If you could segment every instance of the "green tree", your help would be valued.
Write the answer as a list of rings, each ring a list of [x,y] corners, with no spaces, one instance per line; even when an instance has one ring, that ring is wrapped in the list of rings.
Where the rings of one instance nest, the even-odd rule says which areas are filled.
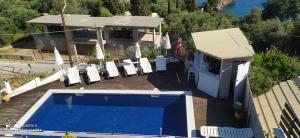
[[[283,53],[279,50],[278,49],[273,47],[271,49],[264,53],[256,54],[252,63],[250,71],[250,78],[249,76],[250,82],[251,90],[257,94],[258,95],[259,95],[268,91],[277,82],[284,81],[291,79],[295,77],[300,74],[296,71],[299,71],[299,67],[294,59]]]
[[[253,46],[256,51],[264,51],[268,49],[272,46],[276,46],[280,48],[281,49],[283,49],[287,43],[291,30],[290,21],[284,22],[281,21],[277,18],[273,18],[275,19],[271,19],[264,21],[260,21],[256,23],[250,24],[242,25],[242,29],[246,34],[251,42]]]
[[[295,55],[299,54],[300,50],[300,38],[299,40],[300,36],[300,16],[299,16],[294,20],[293,25],[293,29],[292,29],[289,41],[288,46],[287,45],[285,51],[291,54],[291,55]]]
[[[251,24],[255,24],[261,21],[262,20],[261,13],[260,9],[256,8],[253,8],[248,14],[244,16],[241,20],[242,23]]]
[[[148,0],[130,0],[131,6],[131,7],[130,11],[132,15],[141,16],[149,16],[151,14],[151,10],[149,5]]]
[[[109,9],[112,14],[115,15],[120,15],[124,14],[125,10],[125,5],[124,1],[118,0],[103,0],[103,6],[104,6],[108,9]]]
[[[264,9],[262,13],[263,18],[268,19],[274,18],[277,17],[281,19],[282,20],[290,19],[291,18],[295,18],[300,12],[300,1],[298,0],[267,0],[264,5]]]
[[[35,9],[40,13],[48,13],[51,11],[49,10],[53,8],[52,1],[53,0],[33,0],[32,3],[32,8]]]
[[[233,27],[235,26],[237,22],[234,16],[228,15],[224,16],[220,14],[221,15],[214,16],[208,13],[201,13],[200,11],[190,12],[184,11],[180,11],[182,12],[174,13],[170,14],[166,19],[167,23],[169,24],[168,26],[168,30],[171,40],[175,40],[180,37],[185,41],[185,45],[190,49],[192,50],[194,47],[193,42],[191,37],[191,33],[194,32],[204,31],[211,30],[228,28]]]
[[[8,17],[13,20],[15,25],[21,30],[26,30],[27,28],[26,20],[27,21],[28,21],[39,16],[39,13],[38,12],[34,10],[21,7],[17,8],[17,7],[15,8],[9,9],[3,14],[7,17]]]
[[[206,11],[211,12],[213,12],[216,7],[217,7],[220,2],[220,0],[207,0],[207,1],[204,5]]]
[[[191,12],[196,10],[197,6],[196,0],[185,0],[186,5],[186,9]]]
[[[103,1],[101,0],[85,0],[84,2],[83,0],[83,4],[88,10],[88,14],[92,16],[100,16],[100,8],[103,4]]]
[[[10,34],[14,33],[16,28],[15,27],[14,23],[10,18],[0,17],[0,34]],[[0,47],[9,43],[11,40],[13,36],[11,35],[0,35]]]
[[[111,12],[106,8],[105,7],[101,7],[100,10],[100,16],[105,17],[109,17],[113,16]]]

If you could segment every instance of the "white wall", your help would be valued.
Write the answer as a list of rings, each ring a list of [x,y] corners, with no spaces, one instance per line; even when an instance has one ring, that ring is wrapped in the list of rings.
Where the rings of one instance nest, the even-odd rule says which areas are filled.
[[[207,72],[200,71],[198,75],[198,84],[197,88],[205,93],[206,93],[211,96],[217,98],[218,96],[219,82],[219,78],[218,76],[211,73]]]
[[[252,128],[255,138],[265,138],[264,133],[259,120],[258,117],[255,107],[252,94],[250,87],[250,85],[248,79],[247,80],[245,91],[245,93],[244,108],[246,109],[247,113],[247,121],[248,127]]]
[[[13,91],[10,95],[10,97],[13,97],[23,93],[31,90],[41,86],[52,82],[60,79],[63,75],[62,71],[59,71],[50,76],[46,78],[41,81],[40,82],[40,78],[36,78],[33,80],[25,84],[14,90]]]

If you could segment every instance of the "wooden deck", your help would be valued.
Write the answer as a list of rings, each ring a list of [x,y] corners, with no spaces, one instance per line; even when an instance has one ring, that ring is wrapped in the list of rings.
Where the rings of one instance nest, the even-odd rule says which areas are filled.
[[[254,98],[256,110],[257,110],[259,118],[259,120],[262,126],[262,128],[265,132],[270,134],[270,136],[274,137],[274,129],[272,128],[277,128],[282,127],[281,125],[283,121],[283,111],[286,109],[285,104],[289,104],[294,111],[297,118],[300,118],[300,75],[299,77],[283,82],[279,83],[279,84],[274,86],[270,91],[265,94],[259,96]],[[299,134],[300,136],[300,132],[298,132]]]
[[[58,81],[45,85],[35,89],[16,96],[11,99],[11,102],[5,103],[0,104],[0,124],[7,124],[14,125],[29,109],[47,90],[52,89],[78,89],[82,87],[86,89],[96,89],[139,90],[151,90],[155,89],[164,90],[187,90],[193,92],[193,98],[196,128],[200,130],[200,126],[207,125],[235,127],[243,127],[243,124],[238,123],[234,121],[232,106],[230,100],[221,100],[215,99],[196,89],[194,83],[187,83],[186,78],[183,72],[183,68],[176,68],[176,70],[165,72],[157,73],[153,73],[149,75],[139,76],[140,75],[131,76],[126,78],[122,77],[106,80],[102,79],[102,81],[87,86],[84,82],[69,87],[65,87],[63,83]]]

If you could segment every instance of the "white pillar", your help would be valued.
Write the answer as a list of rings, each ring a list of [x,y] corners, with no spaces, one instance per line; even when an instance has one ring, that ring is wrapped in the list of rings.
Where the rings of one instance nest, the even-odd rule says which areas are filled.
[[[77,48],[75,44],[72,44],[73,46],[75,57],[77,62],[79,62],[78,53],[77,52]]]
[[[43,32],[49,32],[48,29],[47,25],[42,25],[43,29]],[[45,36],[48,40],[49,38],[49,33],[45,33]]]
[[[153,28],[153,39],[154,49],[155,47],[155,28]]]
[[[97,40],[100,44],[100,45],[102,48],[103,53],[105,56],[105,51],[104,44],[105,44],[103,39],[102,30],[101,28],[96,28]]]
[[[161,31],[162,27],[160,22],[159,29],[159,34],[162,35],[162,29]]]

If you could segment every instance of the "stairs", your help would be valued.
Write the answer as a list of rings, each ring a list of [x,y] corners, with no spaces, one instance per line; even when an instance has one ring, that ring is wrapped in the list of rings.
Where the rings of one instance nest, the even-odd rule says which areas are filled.
[[[279,84],[274,86],[271,90],[264,94],[254,98],[254,102],[256,110],[257,111],[259,120],[261,124],[262,128],[265,132],[265,133],[269,133],[269,136],[274,137],[274,133],[273,128],[279,128],[280,126],[282,111],[285,107],[285,103],[286,103],[290,104],[292,108],[295,112],[297,117],[300,118],[300,76],[297,78],[283,82],[279,83]]]

